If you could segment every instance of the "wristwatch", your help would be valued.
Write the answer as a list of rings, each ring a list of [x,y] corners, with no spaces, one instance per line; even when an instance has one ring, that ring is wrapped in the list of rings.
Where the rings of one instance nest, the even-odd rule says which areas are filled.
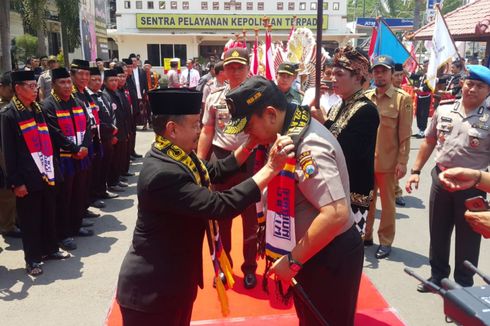
[[[417,174],[415,175],[420,175],[421,171],[419,170],[417,170],[411,169],[411,173],[412,175]]]
[[[292,257],[291,253],[288,253],[287,258],[288,256],[289,267],[292,271],[296,273],[300,271],[301,270],[303,266],[300,262],[296,260]]]

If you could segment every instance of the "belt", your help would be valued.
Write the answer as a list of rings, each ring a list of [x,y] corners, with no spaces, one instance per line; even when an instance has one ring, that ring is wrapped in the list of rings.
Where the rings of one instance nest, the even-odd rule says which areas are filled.
[[[430,96],[431,94],[431,92],[426,92],[420,91],[415,93],[419,96]]]

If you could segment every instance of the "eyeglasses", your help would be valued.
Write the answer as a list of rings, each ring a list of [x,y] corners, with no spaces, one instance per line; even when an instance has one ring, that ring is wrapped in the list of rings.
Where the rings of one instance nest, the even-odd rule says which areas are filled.
[[[33,82],[34,83],[21,82],[23,83],[19,83],[23,86],[26,86],[30,88],[31,89],[36,89],[37,87],[37,83]]]

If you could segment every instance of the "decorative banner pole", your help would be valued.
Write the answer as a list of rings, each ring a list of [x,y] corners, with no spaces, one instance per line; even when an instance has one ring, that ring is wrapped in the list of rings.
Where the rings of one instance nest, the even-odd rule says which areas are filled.
[[[316,47],[316,65],[315,70],[316,68],[315,85],[315,100],[314,104],[317,110],[320,110],[320,86],[322,71],[321,67],[322,57],[322,49],[323,15],[323,0],[318,0],[317,9],[317,24]]]

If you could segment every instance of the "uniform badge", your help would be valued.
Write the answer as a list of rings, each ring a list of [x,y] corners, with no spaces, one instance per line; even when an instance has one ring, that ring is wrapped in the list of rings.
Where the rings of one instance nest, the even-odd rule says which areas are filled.
[[[474,148],[478,147],[480,144],[480,140],[477,138],[476,137],[472,137],[470,141],[470,146]]]
[[[479,119],[479,121],[484,123],[488,121],[490,117],[490,115],[488,113],[484,113]]]
[[[452,118],[443,116],[441,117],[441,121],[446,122],[452,122]]]
[[[316,164],[311,155],[311,151],[305,151],[299,155],[298,161],[300,165],[300,166],[303,171],[305,175],[305,178],[309,178],[314,175],[317,171],[317,167]]]
[[[112,109],[115,110],[117,109],[117,104],[113,103],[112,104]]]

